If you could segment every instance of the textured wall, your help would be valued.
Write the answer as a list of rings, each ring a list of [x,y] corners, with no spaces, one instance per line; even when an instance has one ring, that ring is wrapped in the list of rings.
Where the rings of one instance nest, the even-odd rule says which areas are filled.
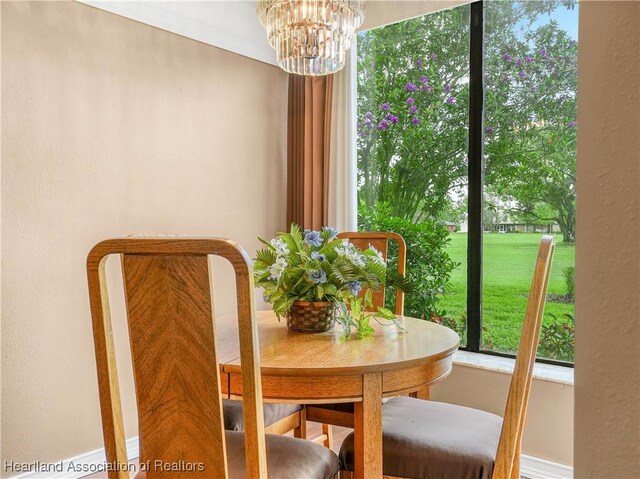
[[[575,477],[581,479],[628,479],[640,477],[640,145],[640,1],[610,2],[586,1],[580,5],[580,36],[578,97],[578,141],[576,295],[577,330],[576,335]]]
[[[96,377],[84,265],[89,248],[103,238],[141,232],[165,232],[225,236],[236,239],[251,251],[258,245],[256,234],[270,235],[284,227],[285,191],[286,74],[276,68],[74,2],[2,2],[2,378],[2,459],[18,461],[52,461],[102,447]],[[122,294],[114,287],[116,334],[120,333],[119,352],[128,436],[136,435],[130,369],[125,367],[127,340],[123,335]],[[222,265],[216,291],[218,313],[231,310],[234,299],[228,268]],[[116,287],[118,264],[109,264]]]

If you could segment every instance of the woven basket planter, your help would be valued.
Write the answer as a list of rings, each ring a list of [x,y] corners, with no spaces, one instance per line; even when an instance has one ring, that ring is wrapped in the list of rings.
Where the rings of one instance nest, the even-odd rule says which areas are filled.
[[[336,308],[334,304],[330,302],[319,302],[297,301],[292,306],[287,315],[287,326],[289,330],[294,331],[314,333],[328,331],[333,327],[336,317]]]

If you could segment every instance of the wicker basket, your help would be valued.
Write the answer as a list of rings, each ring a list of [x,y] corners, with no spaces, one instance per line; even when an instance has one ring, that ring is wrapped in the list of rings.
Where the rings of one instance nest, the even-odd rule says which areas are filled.
[[[297,301],[292,306],[287,315],[287,326],[289,330],[294,331],[314,333],[328,331],[333,327],[336,317],[336,308],[334,304],[330,302],[319,302]]]

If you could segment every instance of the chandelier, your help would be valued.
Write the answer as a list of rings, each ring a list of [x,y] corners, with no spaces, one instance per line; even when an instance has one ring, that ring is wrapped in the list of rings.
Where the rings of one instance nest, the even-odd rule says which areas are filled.
[[[287,72],[302,75],[327,75],[339,71],[345,64],[346,52],[350,47],[355,35],[355,31],[362,23],[364,18],[363,11],[364,0],[257,0],[257,13],[261,23],[265,26],[270,45],[276,50],[278,65]]]

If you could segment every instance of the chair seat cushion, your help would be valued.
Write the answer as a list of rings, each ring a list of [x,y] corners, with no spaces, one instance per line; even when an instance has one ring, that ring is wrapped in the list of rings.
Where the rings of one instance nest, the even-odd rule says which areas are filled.
[[[243,408],[241,400],[223,399],[223,409],[225,429],[231,431],[243,431],[244,427]],[[278,404],[264,403],[263,412],[264,410],[264,418],[265,428],[288,416],[303,409],[301,404]]]
[[[268,477],[275,479],[329,479],[337,477],[340,467],[338,458],[333,451],[313,442],[286,436],[266,434],[266,442]],[[244,433],[227,430],[226,435],[227,456],[228,460],[229,479],[246,479],[244,444]]]
[[[329,410],[334,411],[349,413],[354,413],[354,403],[350,402],[345,403],[339,403],[319,404],[315,404],[308,406],[310,407]]]
[[[387,475],[418,479],[490,479],[492,473],[502,426],[502,418],[493,414],[470,408],[449,404],[404,397],[395,397],[386,402],[383,407],[383,472]],[[353,433],[344,440],[340,453],[340,458],[344,468],[353,472],[354,457],[353,446]]]

